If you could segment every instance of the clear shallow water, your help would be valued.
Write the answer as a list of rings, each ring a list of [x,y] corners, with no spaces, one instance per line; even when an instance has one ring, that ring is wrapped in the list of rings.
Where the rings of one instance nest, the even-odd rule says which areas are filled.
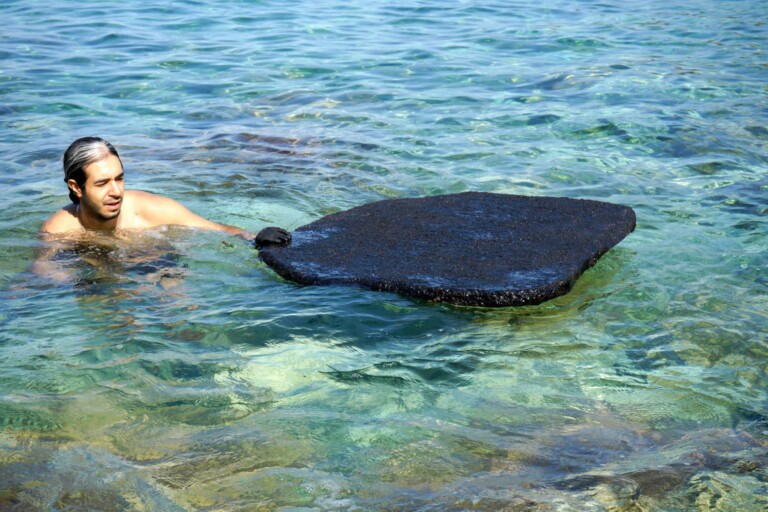
[[[170,2],[155,6],[129,1],[118,4],[8,1],[0,5],[0,178],[5,206],[0,213],[0,504],[2,510],[581,510],[763,510],[768,493],[766,234],[768,138],[766,19],[759,1],[552,2],[541,8],[515,2],[421,2],[402,8],[383,2]],[[35,236],[40,223],[67,200],[60,168],[61,153],[75,137],[100,134],[119,147],[130,186],[169,195],[212,219],[254,230],[271,223],[293,229],[325,214],[379,199],[473,190],[600,199],[631,205],[638,214],[638,229],[583,276],[570,294],[537,307],[493,310],[444,306],[348,288],[299,288],[276,277],[245,242],[215,234],[181,230],[158,231],[119,240],[102,239],[58,255],[59,281],[37,276],[27,269],[43,245]]]

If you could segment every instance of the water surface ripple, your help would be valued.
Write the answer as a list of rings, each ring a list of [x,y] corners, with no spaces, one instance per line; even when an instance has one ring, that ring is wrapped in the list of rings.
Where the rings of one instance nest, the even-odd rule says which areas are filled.
[[[0,219],[0,510],[150,510],[154,511],[361,510],[684,510],[755,511],[768,509],[768,301],[766,272],[768,193],[768,27],[762,0],[684,0],[508,2],[488,0],[385,2],[200,0],[185,2],[3,1],[0,6],[0,182],[5,200]],[[212,233],[170,229],[56,248],[36,237],[41,222],[67,201],[59,160],[68,143],[85,134],[106,137],[120,149],[129,186],[170,196],[209,218],[253,230],[273,224],[292,229],[335,211],[386,198],[476,191],[598,199],[630,205],[638,214],[638,229],[583,276],[568,295],[536,307],[493,309],[449,307],[351,288],[295,286],[276,277],[246,242]],[[55,275],[37,275],[29,267],[45,251],[54,251]]]

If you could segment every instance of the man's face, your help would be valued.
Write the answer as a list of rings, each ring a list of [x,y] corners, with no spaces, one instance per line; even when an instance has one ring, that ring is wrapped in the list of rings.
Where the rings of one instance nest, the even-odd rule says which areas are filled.
[[[86,177],[84,188],[75,185],[73,189],[80,199],[80,207],[105,221],[119,217],[124,191],[123,170],[120,161],[115,155],[109,154],[107,158],[87,165],[84,169]],[[70,187],[75,182],[71,179]]]

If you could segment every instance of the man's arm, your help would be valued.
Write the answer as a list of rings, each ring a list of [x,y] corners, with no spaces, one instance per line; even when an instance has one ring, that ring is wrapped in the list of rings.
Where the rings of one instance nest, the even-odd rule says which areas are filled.
[[[211,221],[190,211],[180,203],[169,198],[146,193],[140,193],[141,208],[137,208],[137,212],[153,225],[175,225],[227,232],[249,240],[255,238],[254,234],[240,228]]]
[[[266,245],[284,245],[291,242],[291,234],[282,228],[276,227],[268,227],[263,229],[256,235],[240,228],[211,221],[192,212],[175,200],[142,192],[137,192],[137,203],[141,203],[141,209],[142,213],[152,225],[162,225],[167,224],[193,227],[213,230],[224,231],[254,242],[258,249]]]
[[[42,277],[63,282],[69,280],[71,276],[71,272],[67,272],[60,263],[56,262],[55,258],[58,253],[70,247],[66,238],[62,238],[48,233],[41,230],[40,237],[40,245],[35,248],[35,258],[29,267],[28,270]]]

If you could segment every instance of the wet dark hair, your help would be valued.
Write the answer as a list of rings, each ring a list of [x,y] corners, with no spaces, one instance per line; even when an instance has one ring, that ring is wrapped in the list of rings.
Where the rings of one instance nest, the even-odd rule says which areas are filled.
[[[86,177],[84,168],[92,163],[100,161],[106,158],[111,154],[115,156],[120,160],[117,150],[107,141],[98,137],[84,137],[76,140],[68,147],[63,156],[64,179],[65,183],[72,179],[82,188],[84,188]],[[69,193],[69,197],[74,204],[79,204],[79,198],[70,188]]]

